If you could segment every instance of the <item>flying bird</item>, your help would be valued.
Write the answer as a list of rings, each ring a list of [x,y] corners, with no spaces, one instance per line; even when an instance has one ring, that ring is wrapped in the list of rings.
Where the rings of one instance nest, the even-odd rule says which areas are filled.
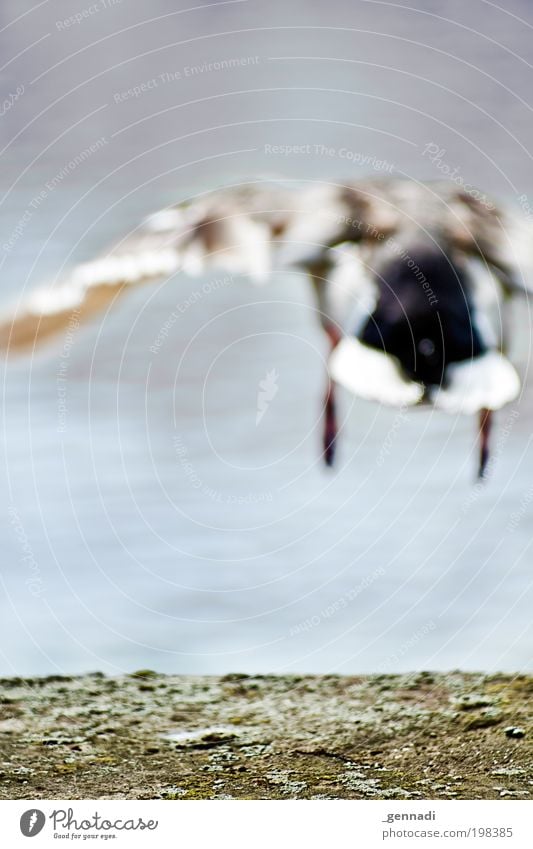
[[[308,276],[316,298],[318,314],[330,348],[324,406],[323,456],[328,466],[333,463],[337,438],[335,390],[337,383],[359,397],[395,407],[430,405],[451,414],[477,415],[479,448],[478,474],[482,478],[487,468],[492,414],[518,396],[521,382],[506,354],[508,304],[513,295],[530,293],[533,230],[513,211],[450,183],[423,183],[390,177],[341,184],[306,182],[294,186],[262,180],[209,192],[152,214],[139,227],[97,260],[77,266],[62,283],[33,292],[16,310],[0,316],[0,345],[7,350],[34,347],[67,326],[74,316],[78,323],[95,315],[133,287],[181,271],[199,275],[212,267],[246,275],[259,284],[267,280],[272,269],[298,268]]]

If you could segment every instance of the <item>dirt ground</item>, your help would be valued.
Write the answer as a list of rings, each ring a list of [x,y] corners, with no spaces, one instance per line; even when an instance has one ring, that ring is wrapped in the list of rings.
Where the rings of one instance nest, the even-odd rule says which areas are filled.
[[[322,676],[263,676],[229,675],[221,678],[164,676],[145,670],[118,679],[96,674],[73,678],[0,679],[0,798],[5,799],[27,798],[74,799],[302,799],[313,798],[464,799],[533,798],[532,723],[533,677],[452,673],[362,677]]]

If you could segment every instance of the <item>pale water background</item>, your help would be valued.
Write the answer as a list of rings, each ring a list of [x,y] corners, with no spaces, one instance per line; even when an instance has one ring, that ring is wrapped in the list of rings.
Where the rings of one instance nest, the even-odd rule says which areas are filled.
[[[418,410],[407,416],[343,397],[343,432],[337,469],[327,474],[318,458],[324,350],[308,290],[297,274],[277,276],[264,288],[212,274],[195,281],[182,276],[133,292],[102,319],[8,364],[3,375],[3,484],[0,499],[1,673],[114,672],[145,667],[177,672],[277,671],[346,672],[417,669],[531,669],[533,488],[533,387],[526,385],[523,399],[498,416],[491,480],[481,491],[474,487],[474,422]],[[486,2],[262,2],[214,3],[191,10],[188,2],[24,3],[3,2],[1,41],[3,91],[24,90],[0,119],[2,200],[0,214],[3,245],[23,219],[22,232],[2,255],[2,299],[6,303],[108,246],[156,208],[212,187],[264,175],[316,180],[350,179],[390,171],[420,179],[439,178],[440,169],[423,154],[427,144],[438,144],[443,165],[518,207],[522,193],[532,199],[533,8],[524,0],[498,5]],[[522,374],[527,371],[530,307],[516,304],[512,355]],[[79,153],[102,137],[98,150],[36,203],[45,186]],[[259,383],[273,370],[277,392],[261,421],[255,424]],[[311,144],[311,152],[287,157],[265,153],[265,145]],[[156,355],[149,350],[173,311],[178,317]],[[229,59],[243,59],[239,67],[189,69]],[[121,94],[154,78],[157,82],[138,97]],[[67,27],[60,21],[78,12],[83,18]],[[334,150],[316,154],[315,143]]]

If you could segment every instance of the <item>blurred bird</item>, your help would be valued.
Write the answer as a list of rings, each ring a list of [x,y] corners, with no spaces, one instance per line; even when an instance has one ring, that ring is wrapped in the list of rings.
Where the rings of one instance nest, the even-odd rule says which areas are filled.
[[[214,267],[249,276],[256,283],[264,282],[273,268],[299,268],[308,275],[315,293],[320,319],[331,349],[324,407],[323,455],[328,466],[333,463],[337,437],[335,384],[340,384],[358,397],[399,407],[428,404],[452,414],[478,415],[479,460],[478,473],[481,478],[487,469],[492,413],[517,397],[521,381],[506,355],[506,311],[511,295],[529,292],[533,232],[517,214],[448,183],[424,183],[388,178],[341,185],[309,183],[295,188],[263,181],[221,189],[157,212],[100,259],[77,266],[63,283],[33,293],[16,311],[0,317],[0,343],[6,350],[33,347],[68,325],[74,315],[78,323],[98,313],[130,288],[182,270],[196,275]]]

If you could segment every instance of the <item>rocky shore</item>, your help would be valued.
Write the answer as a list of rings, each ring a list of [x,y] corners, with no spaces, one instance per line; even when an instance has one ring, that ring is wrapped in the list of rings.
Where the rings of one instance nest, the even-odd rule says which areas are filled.
[[[105,799],[319,799],[352,798],[379,799],[533,799],[532,724],[533,678],[525,676],[466,674],[460,673],[357,677],[333,676],[251,676],[235,674],[222,677],[163,676],[145,669],[128,676],[112,679],[97,673],[80,677],[16,678],[0,679],[0,798]]]

